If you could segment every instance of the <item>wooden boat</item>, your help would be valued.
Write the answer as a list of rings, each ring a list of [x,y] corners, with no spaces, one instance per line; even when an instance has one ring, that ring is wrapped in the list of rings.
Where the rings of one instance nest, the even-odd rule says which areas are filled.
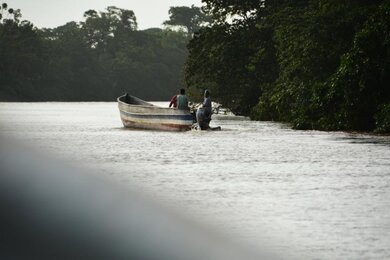
[[[171,131],[185,131],[191,129],[193,122],[193,117],[190,111],[173,108],[167,108],[156,106],[152,104],[133,96],[127,94],[117,98],[121,119],[124,126],[130,128],[147,129]]]

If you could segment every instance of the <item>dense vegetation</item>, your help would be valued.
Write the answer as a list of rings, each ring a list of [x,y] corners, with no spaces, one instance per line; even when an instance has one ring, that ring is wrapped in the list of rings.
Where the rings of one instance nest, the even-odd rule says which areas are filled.
[[[139,31],[135,15],[132,11],[109,6],[104,12],[86,11],[82,22],[71,22],[53,29],[38,29],[27,21],[21,21],[20,11],[10,8],[4,3],[0,8],[0,101],[83,101],[113,100],[124,91],[148,100],[168,100],[176,90],[186,84],[193,99],[201,98],[202,91],[206,88],[210,89],[213,98],[239,114],[247,115],[256,120],[272,120],[290,122],[298,129],[349,130],[390,132],[390,0],[342,0],[203,0],[204,7],[171,7],[169,20],[164,22],[166,29],[155,28]]]
[[[21,21],[20,11],[10,8],[4,3],[0,9],[0,100],[5,101],[93,101],[113,100],[125,92],[150,100],[169,100],[173,93],[183,86],[182,70],[187,54],[188,31],[184,30],[175,30],[154,28],[141,31],[137,29],[136,15],[130,10],[108,7],[104,12],[97,12],[93,10],[86,11],[84,15],[85,20],[79,23],[71,22],[53,29],[39,29],[35,27],[29,21]],[[192,17],[181,17],[177,22],[182,22]],[[180,8],[169,13],[174,14],[181,11]],[[170,24],[175,25],[175,21]]]
[[[209,26],[201,29],[188,44],[189,56],[186,64],[185,79],[192,93],[197,94],[199,89],[211,89],[213,97],[240,114],[249,115],[254,119],[291,122],[295,128],[304,129],[376,131],[390,133],[390,0],[350,0],[346,1],[332,0],[241,0],[204,0],[206,14],[213,16],[214,22]]]

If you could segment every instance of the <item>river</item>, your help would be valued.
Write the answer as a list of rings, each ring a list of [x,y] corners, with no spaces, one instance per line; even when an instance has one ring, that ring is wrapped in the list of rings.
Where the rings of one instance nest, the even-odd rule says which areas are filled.
[[[152,131],[129,130],[122,127],[116,103],[0,103],[0,135],[21,139],[64,159],[99,170],[99,174],[143,190],[153,196],[173,205],[185,214],[210,224],[224,231],[227,235],[256,247],[269,247],[290,259],[390,259],[390,137],[338,132],[302,131],[291,130],[288,125],[270,122],[255,122],[239,117],[215,117],[211,124],[223,127],[220,132],[194,131],[176,133]]]

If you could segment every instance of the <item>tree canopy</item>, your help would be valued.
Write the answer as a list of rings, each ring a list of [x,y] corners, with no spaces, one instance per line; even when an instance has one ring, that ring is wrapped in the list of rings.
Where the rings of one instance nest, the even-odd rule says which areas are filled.
[[[186,46],[188,39],[186,33],[156,28],[141,31],[137,29],[137,20],[133,11],[110,6],[103,11],[88,10],[84,14],[84,20],[80,22],[70,22],[56,28],[37,29],[29,21],[21,21],[20,10],[11,9],[4,3],[0,10],[1,17],[0,24],[0,101],[51,101],[60,100],[65,101],[114,100],[118,96],[126,92],[148,100],[169,100],[172,94],[179,88],[184,87],[181,73],[187,54]]]
[[[169,12],[169,19],[162,24],[169,26],[180,26],[185,28],[187,33],[189,37],[192,37],[194,33],[198,31],[202,26],[212,21],[211,17],[203,12],[201,8],[192,5],[191,7],[183,6],[170,7]]]
[[[297,1],[275,0],[254,1],[250,0],[236,1],[204,0],[206,14],[213,16],[214,22],[209,26],[200,30],[189,43],[189,57],[186,63],[185,75],[186,83],[194,94],[200,89],[209,88],[212,92],[214,97],[240,114],[249,115],[254,119],[291,122],[294,127],[301,129],[352,130],[389,132],[390,110],[389,66],[390,56],[389,36],[390,32],[389,22],[390,0],[365,1],[359,0],[342,1],[332,0],[301,0]]]

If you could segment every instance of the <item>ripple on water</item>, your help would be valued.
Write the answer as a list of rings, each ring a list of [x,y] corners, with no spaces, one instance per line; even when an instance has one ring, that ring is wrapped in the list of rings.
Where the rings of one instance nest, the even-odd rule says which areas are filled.
[[[3,135],[21,138],[68,159],[98,168],[109,177],[141,188],[174,203],[178,208],[194,217],[213,223],[235,237],[254,245],[268,244],[278,252],[285,251],[289,258],[306,259],[390,259],[390,175],[390,137],[337,132],[293,131],[288,125],[271,122],[253,122],[243,118],[233,120],[221,117],[212,121],[212,125],[221,125],[223,130],[219,132],[192,131],[181,133],[130,130],[122,128],[116,103],[0,103],[0,130]]]

